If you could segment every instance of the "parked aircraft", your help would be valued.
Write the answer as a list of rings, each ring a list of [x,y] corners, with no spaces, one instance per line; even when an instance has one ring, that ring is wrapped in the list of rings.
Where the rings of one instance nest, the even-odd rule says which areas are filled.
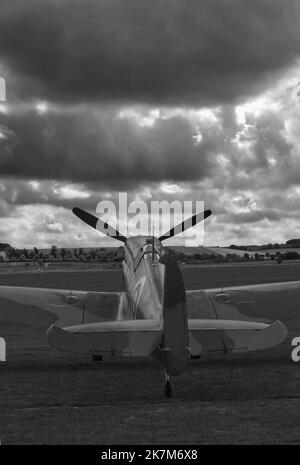
[[[198,358],[206,354],[220,354],[241,353],[269,348],[282,343],[287,335],[286,326],[280,321],[270,321],[270,313],[276,319],[288,293],[297,294],[298,303],[300,295],[299,284],[287,283],[237,287],[220,290],[200,290],[186,291],[180,269],[174,256],[165,249],[162,242],[211,215],[211,211],[207,210],[190,218],[158,238],[145,236],[126,237],[95,216],[79,208],[73,208],[74,214],[90,226],[120,241],[124,246],[123,268],[125,292],[89,292],[69,290],[26,288],[0,285],[0,320],[48,327],[47,339],[50,346],[65,351],[96,357],[153,357],[160,365],[165,375],[164,389],[166,397],[171,397],[171,387],[170,376],[177,376],[184,372],[191,358]],[[280,294],[284,297],[273,299]]]

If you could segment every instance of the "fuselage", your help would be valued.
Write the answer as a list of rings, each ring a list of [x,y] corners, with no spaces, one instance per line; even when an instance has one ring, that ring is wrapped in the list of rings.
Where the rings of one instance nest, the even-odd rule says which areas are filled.
[[[124,259],[123,263],[124,281],[128,297],[130,309],[130,318],[135,319],[161,319],[163,307],[163,292],[164,266],[158,261],[164,253],[164,248],[158,239],[145,236],[136,236],[128,239],[124,247]]]
[[[124,259],[123,264],[125,288],[127,292],[129,312],[127,314],[127,318],[139,320],[159,320],[163,335],[160,347],[153,353],[153,357],[157,359],[167,374],[177,375],[183,372],[187,365],[189,357],[188,324],[186,306],[185,291],[181,272],[176,262],[175,258],[166,253],[159,239],[140,236],[127,239],[124,249]]]

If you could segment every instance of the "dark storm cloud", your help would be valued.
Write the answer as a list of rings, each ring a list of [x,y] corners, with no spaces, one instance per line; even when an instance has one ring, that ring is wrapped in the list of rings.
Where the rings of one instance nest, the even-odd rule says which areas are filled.
[[[2,177],[6,176],[21,179],[53,180],[80,183],[97,192],[104,189],[133,190],[147,183],[151,184],[163,181],[180,182],[194,182],[212,178],[214,188],[231,190],[262,189],[267,184],[275,188],[284,188],[297,183],[297,167],[299,163],[292,155],[294,146],[288,139],[284,129],[284,122],[276,110],[267,110],[244,126],[237,123],[233,106],[226,105],[218,114],[218,118],[213,124],[201,119],[197,121],[197,130],[185,115],[157,116],[150,126],[141,126],[143,115],[139,115],[137,120],[128,116],[119,118],[113,110],[99,111],[88,109],[72,110],[67,112],[53,111],[40,116],[36,111],[14,112],[0,115],[0,172]],[[245,149],[237,144],[237,139],[242,143],[250,143]],[[194,142],[198,130],[201,135],[201,141]]]
[[[270,221],[278,221],[280,218],[280,214],[273,210],[269,210],[266,209],[262,210],[255,210],[247,212],[242,212],[235,214],[231,214],[228,218],[227,216],[227,220],[230,220],[233,224],[246,223],[253,223],[258,222],[262,220],[268,219]]]
[[[0,140],[0,172],[2,176],[11,176],[28,179],[51,179],[94,184],[99,188],[112,187],[118,189],[128,187],[133,188],[144,182],[157,182],[161,180],[178,180],[201,179],[208,175],[212,168],[210,157],[213,147],[210,140],[205,140],[198,145],[194,144],[192,127],[186,119],[178,116],[167,119],[158,119],[152,127],[142,127],[127,118],[121,119],[109,113],[53,113],[42,116],[33,111],[25,114],[14,113],[0,116],[0,124],[5,137]]]
[[[62,207],[71,210],[75,202],[79,203],[85,209],[95,209],[95,207],[100,198],[98,192],[90,191],[87,192],[88,196],[80,196],[80,193],[76,198],[76,190],[73,196],[67,197],[63,195],[63,189],[66,185],[51,181],[45,181],[41,183],[36,181],[31,182],[31,181],[19,179],[1,178],[0,181],[0,194],[3,205],[10,205],[11,209],[18,206],[44,204],[45,205],[51,205],[57,207]],[[78,192],[80,187],[76,186]],[[1,213],[1,202],[0,204],[0,215]]]
[[[10,99],[15,91],[19,98],[44,98],[54,101],[79,101],[140,102],[175,105],[213,105],[242,98],[262,88],[268,79],[273,81],[277,72],[292,64],[300,51],[300,5],[298,0],[191,0],[187,2],[180,0],[13,0],[1,5],[0,20],[0,60],[7,68],[11,80],[8,84],[8,95]]]

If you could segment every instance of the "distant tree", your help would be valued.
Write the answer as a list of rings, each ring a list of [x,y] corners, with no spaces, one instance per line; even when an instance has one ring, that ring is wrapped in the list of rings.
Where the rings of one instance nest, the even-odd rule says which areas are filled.
[[[185,256],[183,252],[179,252],[177,255],[178,260],[183,261],[185,260]],[[169,250],[172,254],[172,250],[170,249]]]
[[[286,240],[286,245],[293,247],[300,247],[300,238],[296,239],[291,239],[287,241]]]
[[[6,243],[0,243],[0,251],[7,251],[7,250],[12,248],[10,244]]]
[[[288,251],[290,252],[285,252],[282,257],[284,259],[291,260],[295,259],[299,259],[300,257],[300,256],[297,251]]]
[[[73,248],[75,249],[70,249],[70,253],[72,253],[73,257],[73,259],[79,259],[79,249]]]
[[[32,250],[28,250],[27,253],[27,259],[33,259],[34,253]]]
[[[14,259],[17,260],[18,260],[21,254],[21,251],[18,249],[14,249]]]
[[[57,246],[53,245],[52,245],[50,253],[50,256],[54,257],[52,258],[57,258],[58,253],[58,249]]]
[[[15,260],[16,258],[16,250],[15,248],[11,248],[8,252],[8,259],[11,260]]]
[[[97,253],[95,249],[94,248],[91,252],[91,257],[94,261],[97,257]]]

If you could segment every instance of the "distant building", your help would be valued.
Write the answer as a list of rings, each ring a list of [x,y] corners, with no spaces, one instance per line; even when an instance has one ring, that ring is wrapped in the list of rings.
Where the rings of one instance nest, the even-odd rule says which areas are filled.
[[[0,261],[6,261],[7,257],[6,252],[4,251],[0,251]]]

